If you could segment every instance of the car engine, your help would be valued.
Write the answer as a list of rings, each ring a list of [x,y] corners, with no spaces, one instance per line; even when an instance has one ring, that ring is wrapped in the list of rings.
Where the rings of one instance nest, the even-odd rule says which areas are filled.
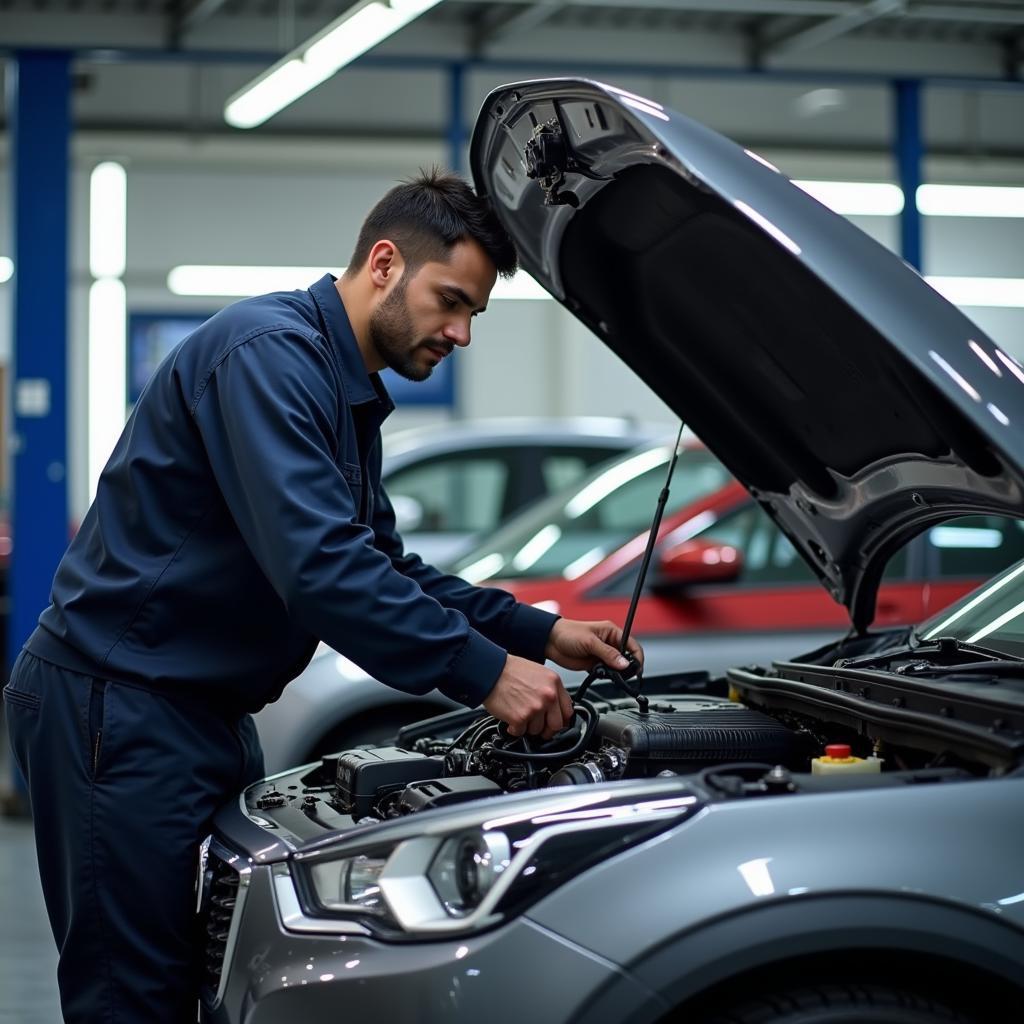
[[[604,681],[590,690],[590,699],[575,698],[575,715],[570,726],[550,738],[510,736],[505,725],[478,710],[456,711],[402,728],[391,745],[346,750],[249,788],[244,799],[251,818],[263,827],[290,833],[301,842],[327,830],[343,830],[489,796],[560,786],[576,786],[668,775],[697,776],[713,798],[731,799],[849,787],[935,783],[1018,771],[1024,756],[1024,684],[1015,679],[965,678],[928,688],[895,672],[838,663],[831,645],[797,663],[776,664],[773,669],[733,669],[726,679],[711,680],[705,673],[683,673],[647,680],[647,695],[621,696],[621,689]],[[830,744],[843,744],[857,762],[870,761],[873,774],[815,774],[813,764]],[[865,649],[884,647],[891,637],[863,641]]]

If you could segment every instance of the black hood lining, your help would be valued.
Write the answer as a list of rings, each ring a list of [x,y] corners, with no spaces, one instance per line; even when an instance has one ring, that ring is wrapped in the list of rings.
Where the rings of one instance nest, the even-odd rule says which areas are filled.
[[[561,274],[566,294],[581,302],[576,312],[702,437],[723,462],[755,491],[785,494],[797,479],[826,500],[836,493],[835,475],[848,478],[880,460],[913,452],[932,459],[953,454],[981,475],[995,476],[1002,468],[980,433],[895,352],[888,342],[795,257],[787,258],[776,242],[720,198],[697,190],[668,167],[649,164],[632,167],[605,186],[567,226],[561,249]]]

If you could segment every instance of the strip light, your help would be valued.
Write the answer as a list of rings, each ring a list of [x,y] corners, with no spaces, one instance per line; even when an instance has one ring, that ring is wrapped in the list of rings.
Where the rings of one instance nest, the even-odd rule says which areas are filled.
[[[926,276],[925,281],[956,306],[970,307],[1024,308],[1024,278],[992,278],[970,277]]]
[[[175,295],[201,297],[247,297],[273,291],[303,289],[328,271],[322,267],[267,266],[181,265],[171,269],[167,279],[168,289]],[[1024,308],[1024,278],[934,277],[925,277],[928,283],[957,306]],[[536,280],[524,271],[519,271],[512,280],[498,279],[491,295],[492,299],[540,300],[553,298]],[[342,267],[330,272],[340,276],[347,268]]]
[[[1024,188],[1018,187],[925,184],[919,187],[916,194],[919,211],[924,215],[938,216],[993,218],[1024,218]]]
[[[95,495],[97,482],[124,426],[126,415],[127,378],[126,373],[126,292],[122,279],[126,262],[126,172],[120,164],[106,162],[95,166],[90,179],[89,246],[91,272],[96,279],[89,290],[87,441],[89,499]]]
[[[956,185],[925,184],[919,187],[916,194],[919,212],[923,215],[942,217],[1008,218],[1024,218],[1024,188],[1004,186]],[[803,180],[794,179],[793,183],[834,211],[843,215],[892,216],[902,212],[905,197],[900,187],[892,183]]]
[[[351,7],[317,34],[288,54],[231,97],[225,105],[224,116],[229,125],[245,129],[256,127],[332,76],[345,66],[439,3],[439,0],[365,0]]]
[[[307,288],[311,282],[323,276],[328,271],[322,267],[180,265],[172,269],[168,275],[167,286],[173,294],[187,296],[210,296],[243,297],[271,292]]]
[[[95,495],[98,480],[125,424],[126,402],[126,293],[124,283],[119,278],[104,278],[94,282],[89,289],[88,404],[88,477],[90,502]]]
[[[126,175],[124,167],[115,162],[104,162],[95,167],[90,178],[90,223],[89,252],[90,272],[94,278],[112,277],[119,278],[124,274],[126,263]]]
[[[321,267],[180,265],[172,269],[168,275],[167,286],[173,294],[187,296],[232,297],[244,297],[280,290],[303,289],[329,270]],[[492,299],[538,300],[551,298],[550,294],[531,276],[521,271],[510,280],[499,278],[491,294]],[[329,271],[340,277],[347,268],[340,267]]]
[[[793,180],[793,183],[835,212],[843,215],[890,216],[900,213],[904,205],[904,195],[899,186],[890,183]]]

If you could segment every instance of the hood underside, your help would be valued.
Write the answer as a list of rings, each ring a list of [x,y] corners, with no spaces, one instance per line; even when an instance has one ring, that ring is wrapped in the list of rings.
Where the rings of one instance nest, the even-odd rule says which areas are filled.
[[[604,341],[695,431],[773,517],[860,630],[872,621],[878,584],[889,556],[928,525],[970,512],[1024,516],[1023,437],[1015,412],[1024,407],[1024,370],[896,256],[807,195],[757,157],[691,120],[641,98],[592,81],[552,80],[505,86],[487,97],[477,122],[470,153],[477,191],[488,196],[519,247],[523,267]]]

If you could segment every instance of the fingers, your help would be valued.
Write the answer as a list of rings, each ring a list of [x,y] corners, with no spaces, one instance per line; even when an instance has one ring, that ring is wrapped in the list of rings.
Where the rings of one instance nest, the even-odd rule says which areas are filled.
[[[566,690],[563,684],[559,682],[558,691],[559,689],[559,702],[561,709],[564,723],[567,724],[571,721],[575,713],[571,697]]]
[[[617,648],[601,641],[595,637],[591,645],[591,653],[602,660],[605,664],[614,669],[624,669],[629,665],[627,661]]]
[[[528,735],[538,735],[546,733],[548,712],[546,708],[530,716],[526,729]]]
[[[636,659],[642,668],[644,663],[644,653],[642,647],[632,636],[627,643],[627,649]]]

